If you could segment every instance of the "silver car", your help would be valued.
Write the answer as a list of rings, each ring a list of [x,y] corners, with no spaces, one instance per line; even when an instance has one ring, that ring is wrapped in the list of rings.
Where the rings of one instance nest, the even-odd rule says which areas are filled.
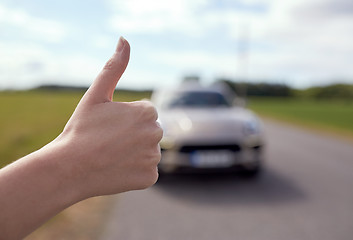
[[[263,155],[264,139],[261,120],[252,112],[242,107],[236,106],[228,99],[226,94],[213,88],[195,87],[188,86],[170,90],[160,90],[154,92],[151,99],[157,108],[159,115],[159,122],[164,131],[164,135],[160,143],[162,156],[159,166],[160,173],[206,171],[204,172],[217,171],[225,171],[239,169],[248,176],[256,176],[260,171],[263,160]]]

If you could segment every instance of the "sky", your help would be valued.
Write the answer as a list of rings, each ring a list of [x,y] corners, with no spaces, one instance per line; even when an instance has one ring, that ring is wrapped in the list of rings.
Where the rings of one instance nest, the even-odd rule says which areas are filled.
[[[222,78],[252,82],[265,82],[286,84],[292,87],[301,88],[338,82],[353,83],[353,0],[347,0],[172,0],[156,0],[152,1],[136,0],[89,0],[83,1],[61,0],[0,0],[0,89],[26,89],[45,84],[54,84],[80,86],[89,86],[112,54],[120,36],[124,36],[131,44],[131,55],[129,65],[119,84],[122,88],[142,89],[177,85],[186,76],[198,76],[206,84]]]

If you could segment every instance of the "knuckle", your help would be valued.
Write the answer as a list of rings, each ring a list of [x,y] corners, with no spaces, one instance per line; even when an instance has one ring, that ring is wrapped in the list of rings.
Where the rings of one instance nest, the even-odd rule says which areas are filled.
[[[106,70],[111,70],[113,68],[114,64],[114,58],[110,58],[106,63],[103,69]]]
[[[145,112],[146,116],[147,117],[153,120],[153,121],[157,120],[158,116],[157,110],[156,109],[151,102],[146,102],[145,108]]]
[[[156,137],[158,141],[159,143],[160,141],[161,140],[163,136],[163,132],[162,128],[158,126],[156,132]]]
[[[120,61],[119,60],[115,54],[106,62],[106,63],[103,69],[106,70],[112,70],[117,68],[118,67],[123,67],[123,63]]]
[[[140,180],[142,180],[137,188],[138,189],[145,189],[153,185],[157,182],[158,178],[158,170],[157,166],[154,166],[149,169],[146,170],[143,175],[145,176]]]
[[[156,124],[150,128],[145,128],[145,138],[143,139],[147,139],[150,141],[147,141],[149,146],[158,144],[161,140],[163,136],[163,130]]]
[[[159,163],[161,156],[160,148],[158,144],[156,145],[152,148],[150,150],[149,156],[147,157],[149,160],[149,164],[155,165]]]
[[[136,112],[137,110],[140,114],[142,119],[146,120],[150,120],[155,121],[158,119],[158,113],[156,109],[153,104],[149,101],[136,101],[138,102],[134,102],[135,108],[136,106]]]

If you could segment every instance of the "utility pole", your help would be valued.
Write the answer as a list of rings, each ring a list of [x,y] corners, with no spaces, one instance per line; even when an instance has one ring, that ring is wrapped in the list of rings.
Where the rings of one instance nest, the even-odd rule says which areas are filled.
[[[247,90],[248,74],[249,68],[248,70],[249,60],[249,55],[250,29],[249,24],[242,24],[239,29],[238,46],[238,67],[237,71],[238,79],[243,82],[240,85],[240,89],[238,89],[240,97],[241,97],[245,100],[247,96]]]

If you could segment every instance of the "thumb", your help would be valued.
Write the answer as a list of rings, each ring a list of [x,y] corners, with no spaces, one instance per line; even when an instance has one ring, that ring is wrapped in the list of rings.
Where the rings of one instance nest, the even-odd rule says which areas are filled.
[[[120,78],[124,72],[128,64],[130,53],[130,46],[128,42],[121,36],[114,54],[106,64],[100,73],[82,98],[81,103],[86,104],[94,104],[107,102],[112,101],[113,94],[116,86]]]

